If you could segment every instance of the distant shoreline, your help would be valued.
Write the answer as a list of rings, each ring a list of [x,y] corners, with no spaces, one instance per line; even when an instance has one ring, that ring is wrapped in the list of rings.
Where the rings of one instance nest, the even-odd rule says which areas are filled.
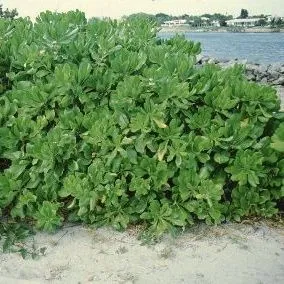
[[[284,33],[284,29],[276,29],[257,27],[251,28],[247,28],[241,29],[243,28],[238,27],[234,29],[225,27],[225,28],[219,27],[221,28],[209,28],[211,27],[205,28],[192,28],[180,26],[178,27],[161,27],[160,31],[159,32],[165,33],[169,32],[170,33],[174,32],[175,33],[189,32],[194,33],[202,33],[206,32],[219,33]]]

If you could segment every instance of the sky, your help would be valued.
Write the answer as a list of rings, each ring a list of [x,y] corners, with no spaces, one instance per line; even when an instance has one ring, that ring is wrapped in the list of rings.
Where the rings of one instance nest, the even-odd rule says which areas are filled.
[[[270,14],[276,16],[284,16],[284,0],[0,0],[4,8],[16,8],[21,16],[29,16],[32,18],[36,17],[41,11],[48,10],[54,11],[56,10],[60,12],[74,9],[78,9],[85,12],[87,17],[105,17],[118,18],[124,15],[140,12],[144,12],[154,14],[161,12],[173,15],[180,15],[184,14],[195,15],[199,15],[205,13],[212,13],[219,12],[224,14],[228,13],[234,16],[238,16],[242,7],[248,10],[250,15],[261,14]]]

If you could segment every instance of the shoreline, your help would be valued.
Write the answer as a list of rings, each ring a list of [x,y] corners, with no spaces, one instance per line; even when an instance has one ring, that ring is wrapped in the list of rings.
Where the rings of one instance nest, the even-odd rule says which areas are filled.
[[[235,29],[229,28],[211,28],[213,29],[207,28],[192,28],[181,26],[179,27],[161,27],[160,31],[158,32],[165,33],[178,33],[182,32],[187,33],[284,33],[284,29],[259,28],[250,28],[242,29],[239,27]]]

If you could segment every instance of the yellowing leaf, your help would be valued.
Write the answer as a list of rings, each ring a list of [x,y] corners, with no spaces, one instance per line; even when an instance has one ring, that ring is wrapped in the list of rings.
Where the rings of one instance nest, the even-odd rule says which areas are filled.
[[[164,157],[164,155],[165,155],[167,151],[167,147],[168,143],[165,143],[165,145],[161,144],[159,147],[157,154],[159,162],[160,161],[162,161]]]
[[[163,129],[168,127],[163,121],[159,120],[154,118],[155,119],[153,119],[155,123],[156,123],[158,127]]]

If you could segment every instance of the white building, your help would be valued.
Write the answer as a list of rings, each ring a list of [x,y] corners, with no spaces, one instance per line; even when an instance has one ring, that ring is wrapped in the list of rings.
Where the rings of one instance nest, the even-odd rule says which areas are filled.
[[[201,20],[207,22],[205,21],[210,21],[210,18],[206,17],[201,17]]]
[[[226,22],[228,26],[245,27],[252,27],[256,26],[256,25],[259,21],[260,20],[262,19],[260,18],[252,18],[250,19],[235,19],[226,21]]]
[[[163,25],[162,23],[162,26],[167,27],[177,26],[181,26],[186,24],[186,20],[180,19],[177,20],[165,21]]]
[[[212,20],[212,26],[216,27],[220,27],[221,26],[219,21],[218,20],[214,20],[213,22]]]

